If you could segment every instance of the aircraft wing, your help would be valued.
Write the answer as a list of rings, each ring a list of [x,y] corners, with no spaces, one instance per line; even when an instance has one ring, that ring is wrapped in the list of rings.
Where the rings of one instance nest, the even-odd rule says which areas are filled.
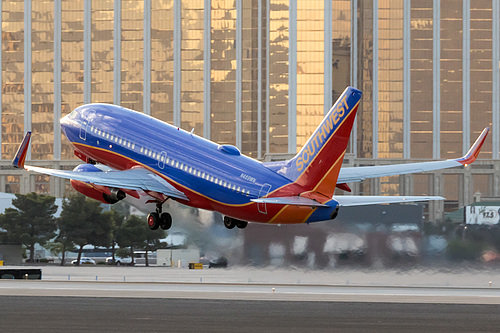
[[[23,168],[27,170],[62,178],[75,180],[113,188],[117,188],[148,191],[162,193],[167,196],[184,200],[188,200],[185,194],[174,187],[162,178],[153,172],[141,167],[133,168],[128,170],[120,171],[112,170],[100,172],[86,172],[51,169],[25,165],[24,164],[30,138],[32,132],[28,132],[23,140],[13,161],[13,165],[18,168]]]
[[[414,163],[391,165],[375,166],[357,167],[341,168],[337,183],[337,184],[361,181],[365,179],[372,178],[422,172],[442,169],[460,166],[466,166],[474,162],[478,155],[490,128],[485,128],[465,156],[457,159],[453,159],[442,161],[438,161]]]
[[[340,206],[359,206],[364,205],[387,204],[393,203],[412,202],[422,201],[439,200],[443,200],[446,198],[439,196],[346,196],[343,195],[339,196],[335,196],[334,200],[338,202]]]
[[[162,178],[154,173],[143,168],[137,168],[121,171],[93,172],[87,172],[71,171],[43,168],[25,165],[26,170],[67,179],[71,179],[108,187],[135,190],[151,191],[165,194],[167,196],[185,200],[188,200],[184,193],[176,189]]]

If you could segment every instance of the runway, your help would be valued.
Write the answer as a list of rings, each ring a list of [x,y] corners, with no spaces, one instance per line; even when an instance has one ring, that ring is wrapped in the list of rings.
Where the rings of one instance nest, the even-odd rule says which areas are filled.
[[[351,302],[382,302],[405,303],[437,303],[460,304],[500,304],[500,289],[496,288],[421,287],[363,286],[321,285],[262,284],[212,283],[158,283],[118,282],[41,281],[23,280],[0,280],[0,295],[7,296],[34,296],[87,297],[114,298],[118,297],[137,298],[167,298],[190,299],[233,300],[290,301]]]
[[[402,279],[389,286],[378,283],[348,284],[332,283],[335,275],[312,272],[275,272],[236,270],[214,270],[194,271],[157,268],[67,267],[45,269],[44,280],[0,280],[0,327],[3,332],[65,332],[69,331],[116,332],[302,332],[330,332],[337,331],[348,332],[455,331],[459,332],[482,331],[497,332],[500,324],[500,288],[487,285],[481,282],[490,277],[491,272],[475,273],[474,285],[424,285],[425,275],[411,274],[420,278],[421,285],[412,286],[404,285]],[[351,281],[359,282],[370,277],[362,272],[350,272]],[[457,281],[461,275],[451,274],[439,275],[442,281]],[[436,281],[432,274],[429,280]]]
[[[480,331],[487,332],[497,332],[500,324],[499,305],[423,304],[373,303],[278,301],[243,301],[196,299],[100,298],[76,297],[38,297],[2,296],[0,304],[1,327],[3,332],[207,332],[441,332],[445,331],[466,332]]]

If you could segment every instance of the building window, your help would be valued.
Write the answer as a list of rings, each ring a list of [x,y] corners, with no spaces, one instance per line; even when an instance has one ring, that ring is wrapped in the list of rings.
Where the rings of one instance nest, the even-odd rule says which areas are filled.
[[[6,176],[6,183],[5,192],[8,193],[20,193],[20,176],[10,175],[12,176]]]

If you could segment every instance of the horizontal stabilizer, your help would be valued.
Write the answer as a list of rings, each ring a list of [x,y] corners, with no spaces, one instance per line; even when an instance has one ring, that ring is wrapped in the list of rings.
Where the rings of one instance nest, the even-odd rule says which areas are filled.
[[[301,197],[295,196],[293,197],[277,197],[267,198],[251,199],[251,201],[259,203],[271,204],[292,205],[299,206],[322,207],[330,207],[320,203],[314,200]]]
[[[385,204],[396,203],[411,202],[424,201],[443,200],[446,198],[439,196],[335,196],[334,200],[338,202],[340,206],[357,206],[366,205]]]

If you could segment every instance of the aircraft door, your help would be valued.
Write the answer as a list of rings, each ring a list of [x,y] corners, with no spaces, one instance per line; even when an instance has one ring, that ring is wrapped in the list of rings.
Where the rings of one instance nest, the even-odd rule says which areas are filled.
[[[266,183],[267,184],[262,185],[262,186],[259,193],[259,198],[261,198],[265,197],[269,194],[271,187],[271,185]],[[259,203],[257,205],[258,207],[258,211],[263,214],[267,214],[267,208],[266,203]]]
[[[159,158],[158,159],[158,166],[160,169],[164,169],[167,157],[167,156],[166,152],[162,151]]]
[[[80,128],[80,132],[79,137],[84,141],[86,141],[86,134],[88,123],[87,119],[86,121],[85,119],[81,127]]]

